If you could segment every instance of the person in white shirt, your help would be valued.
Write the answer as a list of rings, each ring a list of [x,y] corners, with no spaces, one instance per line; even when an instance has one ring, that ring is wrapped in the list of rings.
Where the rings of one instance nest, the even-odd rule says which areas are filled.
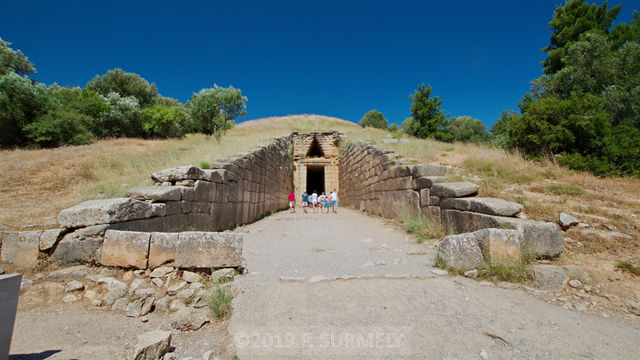
[[[338,201],[338,197],[336,192],[335,189],[330,193],[329,199],[331,203],[332,212],[335,213],[337,213]]]
[[[318,195],[316,190],[314,190],[312,194],[312,202],[313,212],[315,213],[317,212],[318,204]]]

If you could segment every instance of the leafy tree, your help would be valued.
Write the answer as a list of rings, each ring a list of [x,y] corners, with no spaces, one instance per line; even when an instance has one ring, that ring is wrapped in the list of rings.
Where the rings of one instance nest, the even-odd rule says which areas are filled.
[[[87,144],[94,141],[95,137],[87,127],[86,122],[86,116],[72,110],[59,106],[39,117],[33,122],[24,127],[24,131],[31,140],[42,147],[54,147],[62,145],[74,145]]]
[[[388,128],[389,131],[393,133],[397,133],[401,131],[401,128],[396,124],[391,124]]]
[[[140,137],[144,136],[144,131],[141,118],[141,112],[139,104],[136,98],[132,96],[124,97],[113,91],[106,96],[99,96],[109,107],[109,110],[103,114],[100,124],[98,136],[102,138],[112,136],[117,136]]]
[[[145,132],[148,137],[162,137],[160,138],[177,137],[181,136],[185,133],[186,123],[186,114],[180,105],[174,106],[159,104],[157,104],[142,110],[143,125]]]
[[[445,123],[447,116],[440,108],[442,104],[442,100],[437,96],[431,97],[432,91],[431,86],[426,87],[422,83],[413,95],[408,96],[412,100],[411,111],[411,115],[413,120],[403,123],[403,127],[408,134],[421,138],[433,137],[437,137],[442,134],[442,129]]]
[[[5,75],[11,72],[14,72],[19,75],[26,75],[35,74],[36,71],[33,65],[23,53],[19,50],[14,50],[10,47],[11,43],[3,41],[0,37],[0,75]]]
[[[138,74],[125,72],[119,69],[110,70],[102,76],[97,76],[86,84],[86,88],[95,91],[99,94],[105,96],[109,96],[109,94],[114,92],[119,94],[124,98],[132,96],[136,98],[140,106],[146,106],[152,104],[157,94],[157,89],[155,84],[151,84]]]
[[[4,148],[17,145],[25,145],[28,140],[23,131],[23,128],[48,110],[51,100],[47,95],[43,86],[39,84],[35,84],[28,78],[21,76],[11,70],[10,72],[4,75],[0,75],[0,147]]]
[[[388,122],[384,115],[376,110],[370,110],[364,115],[360,121],[360,125],[363,127],[368,127],[366,126],[382,129],[387,129],[388,125]]]
[[[480,120],[474,119],[468,116],[461,116],[452,119],[445,124],[444,128],[444,132],[450,134],[452,141],[469,142],[473,142],[475,143],[487,141],[487,136],[486,127]]]
[[[224,88],[214,85],[214,88],[203,89],[198,93],[194,93],[191,100],[184,105],[190,116],[192,123],[192,131],[204,133],[210,135],[214,135],[219,139],[224,131],[231,128],[235,123],[236,118],[246,115],[246,104],[247,98],[241,95],[241,89],[236,89],[232,87]]]
[[[608,4],[606,1],[601,5],[589,4],[583,0],[569,0],[562,6],[556,7],[553,18],[549,24],[549,27],[552,32],[550,41],[550,45],[541,50],[548,54],[548,58],[543,63],[543,69],[545,74],[551,74],[557,72],[563,67],[562,60],[565,55],[567,45],[571,43],[579,40],[582,34],[589,32],[604,34],[608,34],[611,26],[621,9],[620,5],[607,10]]]

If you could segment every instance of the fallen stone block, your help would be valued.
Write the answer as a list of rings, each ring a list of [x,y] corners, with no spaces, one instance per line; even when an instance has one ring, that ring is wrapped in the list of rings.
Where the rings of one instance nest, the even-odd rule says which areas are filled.
[[[141,200],[171,201],[176,201],[181,200],[182,196],[182,187],[174,186],[145,186],[141,187],[137,187],[126,191],[127,196],[134,199]]]
[[[58,221],[63,228],[71,228],[82,227],[101,224],[107,224],[146,218],[153,216],[153,209],[150,203],[129,198],[114,198],[116,199],[93,200],[87,201],[75,206],[61,211],[58,216]]]
[[[5,232],[3,238],[1,257],[3,262],[20,267],[34,267],[38,261],[40,236],[43,231],[24,231],[22,232]]]
[[[466,270],[479,268],[484,265],[484,260],[482,251],[477,241],[476,235],[472,233],[464,233],[466,234],[450,235],[445,237],[440,244],[438,250],[438,255],[446,267],[451,268],[457,271],[466,271]]]
[[[207,315],[207,311],[204,311],[191,308],[183,308],[171,316],[171,327],[175,329],[184,331],[193,330],[197,330],[210,321],[209,317]]]
[[[179,234],[179,239],[176,248],[175,263],[177,267],[184,268],[204,268],[237,267],[242,266],[242,234],[234,233],[192,232],[184,232]]]
[[[83,265],[79,265],[70,267],[56,270],[50,272],[46,279],[57,280],[76,280],[81,279],[90,274],[91,270],[87,266]]]
[[[492,215],[503,216],[514,216],[524,210],[524,206],[518,203],[512,202],[497,198],[477,197],[471,198],[443,198],[440,203],[440,207],[474,212]]]
[[[150,233],[112,230],[106,230],[101,252],[100,263],[106,266],[115,266],[129,268],[146,269],[148,264]]]
[[[521,256],[520,245],[520,235],[518,231],[514,230],[488,228],[471,233],[477,235],[477,241],[482,250],[485,261],[493,264],[500,263],[513,263],[519,261]]]
[[[130,358],[133,360],[157,360],[162,358],[171,348],[171,332],[160,330],[154,330],[137,336],[138,340],[134,348]]]
[[[65,265],[88,263],[92,263],[99,259],[99,251],[102,245],[105,231],[109,228],[109,225],[97,225],[79,229],[73,232],[66,234],[59,242],[51,258],[56,262]]]
[[[556,290],[561,289],[570,278],[568,272],[560,266],[550,265],[533,265],[531,268],[533,276],[533,286],[540,289],[549,290]]]
[[[192,166],[183,166],[179,167],[162,170],[151,174],[151,178],[156,182],[172,182],[184,180],[207,180],[207,175],[202,169]]]

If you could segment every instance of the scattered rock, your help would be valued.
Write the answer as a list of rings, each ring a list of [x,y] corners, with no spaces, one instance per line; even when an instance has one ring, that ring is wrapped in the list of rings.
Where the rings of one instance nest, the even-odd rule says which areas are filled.
[[[168,295],[174,295],[179,291],[183,289],[187,286],[187,282],[183,281],[169,287],[166,291]]]
[[[189,285],[189,289],[195,289],[193,290],[197,291],[201,290],[205,288],[204,284],[200,283],[192,283]]]
[[[221,280],[233,279],[235,274],[235,269],[231,268],[223,268],[225,269],[221,269],[214,271],[211,275],[211,277],[213,282],[217,282]]]
[[[167,296],[164,297],[155,301],[154,305],[156,310],[167,311],[169,310],[169,302],[170,298]]]
[[[575,310],[581,312],[586,312],[587,310],[588,309],[586,304],[581,302],[576,302],[574,305]]]
[[[566,231],[567,230],[571,227],[575,225],[579,224],[579,220],[576,218],[570,215],[563,212],[562,212],[559,217],[559,223],[562,229]]]
[[[464,271],[464,276],[468,278],[477,278],[478,276],[478,270],[474,269],[475,270],[469,270],[465,272]]]
[[[139,299],[127,305],[125,312],[126,316],[129,317],[136,317],[140,316],[142,308],[143,302],[141,299]]]
[[[186,306],[183,301],[179,300],[172,300],[169,306],[169,310],[173,312],[179,311],[180,310],[186,308]]]
[[[498,283],[498,286],[502,288],[507,289],[514,290],[519,288],[520,287],[516,284],[509,282],[503,281]]]
[[[34,276],[35,281],[36,280],[42,280],[46,277],[44,276],[46,275],[39,273]],[[0,275],[2,274],[2,270],[0,268]]]
[[[84,289],[84,284],[76,280],[73,280],[66,284],[65,289],[66,292],[79,291]]]
[[[155,296],[155,292],[152,289],[146,288],[142,289],[139,289],[134,292],[135,296],[140,299],[144,299]]]
[[[444,276],[448,274],[449,273],[445,270],[439,269],[431,269],[430,271],[434,274],[438,276]]]
[[[151,297],[146,298],[143,303],[142,306],[140,313],[140,315],[145,315],[149,313],[153,307],[153,306],[155,302],[155,297],[151,296]]]
[[[151,280],[152,284],[153,284],[157,287],[162,287],[163,283],[164,282],[160,279],[158,278],[154,278]]]
[[[606,236],[610,237],[628,239],[633,239],[633,237],[629,235],[623,233],[612,231],[606,234],[608,235]]]
[[[87,276],[91,271],[87,266],[83,265],[79,265],[52,271],[47,277],[48,279],[59,280],[78,280],[83,278]]]
[[[625,307],[627,311],[635,315],[640,316],[640,302],[626,301],[625,303]]]
[[[171,316],[171,324],[172,328],[179,330],[185,331],[190,330],[196,330],[200,329],[203,325],[209,322],[206,310],[204,311],[191,308],[183,308]]]
[[[170,349],[171,337],[171,332],[159,330],[155,330],[141,334],[137,338],[138,340],[134,348],[130,358],[133,360],[157,360],[162,358]]]
[[[200,275],[194,272],[188,271],[183,271],[183,275],[182,276],[184,281],[186,281],[188,283],[195,283],[200,282],[204,279]]]
[[[128,285],[125,283],[117,280],[113,278],[107,278],[110,279],[106,282],[109,290],[104,299],[104,303],[108,306],[113,304],[116,300],[126,295],[128,291]]]
[[[129,302],[128,299],[123,297],[116,300],[115,301],[111,307],[111,310],[114,311],[123,311],[126,309]]]
[[[133,281],[129,287],[129,294],[133,294],[139,289],[143,289],[148,287],[146,280],[141,278],[138,278],[134,280]]]
[[[33,285],[33,281],[28,279],[23,279],[21,283],[21,289],[27,288]]]
[[[63,302],[68,303],[74,302],[78,300],[77,296],[76,296],[72,294],[68,294],[63,299],[62,298]]]
[[[91,299],[91,303],[94,307],[98,307],[102,305],[102,301],[98,299],[93,299],[92,301]]]
[[[582,284],[579,280],[573,279],[568,281],[569,286],[576,289],[581,289],[583,285]]]
[[[145,316],[141,316],[140,319],[141,322],[146,323],[148,322],[148,318]]]
[[[569,279],[569,275],[566,270],[559,266],[551,265],[534,265],[531,267],[534,279],[533,282],[534,287],[547,290],[554,290],[561,289]]]
[[[155,269],[154,269],[149,276],[152,278],[164,278],[174,271],[174,267],[159,267]]]
[[[85,299],[92,300],[96,298],[97,296],[97,292],[93,290],[87,290],[84,294],[83,296]]]
[[[195,295],[196,291],[197,290],[190,288],[186,288],[188,289],[179,290],[181,291],[177,292],[176,297],[179,299],[188,299]]]

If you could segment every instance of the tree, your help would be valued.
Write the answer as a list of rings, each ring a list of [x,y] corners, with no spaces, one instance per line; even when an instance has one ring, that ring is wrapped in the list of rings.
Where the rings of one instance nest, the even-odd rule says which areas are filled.
[[[552,30],[550,44],[542,50],[548,54],[547,58],[543,63],[543,70],[545,74],[552,74],[558,71],[563,67],[562,60],[566,52],[566,46],[571,43],[579,40],[581,35],[588,32],[603,34],[609,34],[609,30],[613,22],[621,10],[621,4],[608,10],[606,1],[601,5],[589,4],[582,0],[569,0],[562,6],[556,7],[553,17],[548,27]]]
[[[109,111],[105,112],[100,123],[98,136],[102,138],[112,136],[144,137],[144,130],[142,124],[140,107],[136,98],[132,96],[126,97],[122,97],[119,93],[113,92],[105,96],[99,96],[109,107]]]
[[[487,136],[486,127],[480,120],[474,119],[468,116],[462,116],[451,119],[444,127],[444,132],[451,135],[451,141],[470,142],[478,143],[487,141]]]
[[[388,125],[388,122],[384,115],[376,110],[370,110],[364,115],[360,121],[360,125],[363,127],[368,127],[366,126],[382,129],[387,129]]]
[[[191,100],[184,105],[192,121],[192,131],[198,132],[202,132],[209,135],[215,135],[218,140],[224,131],[233,127],[237,118],[245,115],[247,98],[243,96],[240,89],[236,89],[231,86],[224,88],[214,85],[214,88],[203,89],[198,93],[194,93]]]
[[[157,93],[157,89],[154,83],[150,83],[139,75],[134,73],[128,73],[118,68],[109,71],[102,76],[97,76],[86,84],[86,88],[95,91],[100,95],[107,96],[111,93],[115,92],[125,98],[131,96],[135,97],[140,106],[147,106],[152,104]]]
[[[25,76],[26,75],[35,74],[36,71],[33,65],[23,53],[19,50],[14,50],[10,47],[11,43],[3,41],[0,37],[0,75],[5,75],[11,72],[15,72],[16,74]]]
[[[159,104],[157,104],[142,110],[143,125],[145,132],[148,137],[162,137],[160,138],[177,137],[181,136],[185,133],[186,127],[186,114],[180,105],[174,106]]]
[[[21,76],[11,70],[10,72],[4,75],[0,75],[0,147],[18,146],[25,145],[28,139],[23,131],[24,127],[32,122],[39,116],[47,112],[50,105],[51,100],[47,95],[43,86],[39,84],[35,84],[28,78]]]
[[[442,100],[437,96],[431,97],[432,90],[431,86],[426,87],[422,83],[413,95],[409,96],[412,102],[411,109],[411,114],[413,121],[403,123],[403,129],[409,134],[420,138],[437,137],[442,134],[442,129],[445,123],[447,116],[440,108],[442,104]]]
[[[78,145],[92,143],[96,138],[87,127],[86,122],[86,117],[79,113],[63,107],[58,106],[39,117],[33,122],[25,126],[23,130],[31,140],[40,146],[45,147],[54,147],[62,145]]]

